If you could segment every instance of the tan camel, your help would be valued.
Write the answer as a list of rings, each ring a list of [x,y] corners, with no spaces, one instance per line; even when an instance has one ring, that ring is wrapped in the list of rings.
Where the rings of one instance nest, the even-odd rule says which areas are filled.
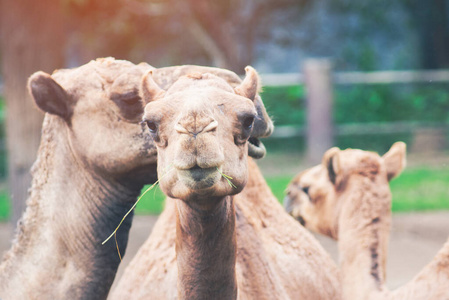
[[[41,144],[32,171],[33,178],[26,210],[19,223],[17,233],[11,249],[4,256],[0,268],[0,299],[106,299],[120,261],[114,241],[102,246],[102,242],[114,228],[117,219],[124,215],[135,201],[143,185],[156,180],[156,148],[143,127],[139,124],[143,111],[143,104],[138,93],[138,84],[143,73],[152,68],[145,64],[138,65],[109,58],[97,60],[75,69],[55,71],[52,76],[41,71],[34,74],[29,78],[29,89],[38,107],[47,113],[43,123]],[[121,250],[125,251],[131,217],[119,232],[117,241]]]
[[[288,216],[272,194],[253,160],[247,161],[246,151],[247,143],[255,113],[254,105],[252,101],[257,90],[258,76],[252,68],[248,68],[246,77],[241,86],[233,88],[223,80],[211,74],[197,74],[181,78],[166,91],[156,86],[149,75],[143,79],[143,98],[154,99],[146,107],[145,118],[158,148],[158,169],[162,189],[170,198],[151,235],[125,272],[117,287],[111,294],[111,299],[236,299],[340,299],[338,273],[335,265],[315,239]],[[226,176],[232,177],[230,184]]]
[[[33,183],[26,213],[23,217],[12,249],[6,254],[0,267],[0,299],[45,298],[102,299],[106,297],[115,275],[119,262],[114,242],[101,246],[101,242],[117,224],[117,218],[122,217],[134,202],[144,183],[150,183],[156,180],[156,151],[153,141],[139,124],[143,113],[143,103],[138,93],[138,87],[144,72],[153,68],[146,64],[134,65],[128,62],[109,58],[96,60],[76,69],[56,71],[52,76],[39,71],[30,78],[29,87],[36,103],[47,114],[44,121],[42,141],[33,171]],[[159,69],[156,80],[162,84],[169,85],[187,70],[208,70],[236,85],[240,78],[228,70],[195,66],[180,66]],[[122,252],[126,249],[127,237],[132,218],[130,217],[122,226],[118,233],[118,243]],[[259,97],[258,108],[259,128],[273,128]],[[250,156],[263,156],[264,148],[255,135]]]
[[[388,291],[385,285],[385,269],[391,220],[391,194],[388,182],[402,171],[405,166],[405,143],[398,142],[381,158],[376,153],[353,149],[341,151],[337,148],[332,148],[325,153],[322,164],[302,172],[295,177],[287,188],[287,195],[284,201],[285,208],[305,226],[310,229],[338,240],[343,294],[345,299],[449,299],[449,241],[430,264],[409,283],[393,292]]]

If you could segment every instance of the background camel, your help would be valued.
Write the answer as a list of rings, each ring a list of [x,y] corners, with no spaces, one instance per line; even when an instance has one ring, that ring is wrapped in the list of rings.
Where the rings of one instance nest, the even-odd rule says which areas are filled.
[[[156,153],[153,141],[139,124],[143,110],[143,104],[138,93],[138,88],[143,72],[153,68],[146,64],[134,65],[128,62],[110,58],[97,60],[76,69],[57,71],[51,76],[40,71],[30,78],[30,90],[38,106],[47,113],[43,127],[43,136],[38,158],[33,169],[33,183],[26,213],[23,218],[13,247],[4,257],[0,270],[0,299],[18,299],[28,296],[33,297],[105,298],[115,275],[119,261],[113,241],[101,247],[99,243],[109,234],[136,199],[144,183],[150,183],[156,181]],[[236,84],[240,80],[237,75],[227,70],[195,66],[161,68],[155,79],[166,85],[173,83],[172,77],[178,77],[186,70],[207,69]],[[122,226],[118,233],[118,243],[122,252],[126,249],[127,236],[132,216]],[[259,127],[272,127],[259,96]],[[253,156],[259,156],[264,153],[264,146],[254,136]]]
[[[353,149],[341,151],[337,148],[332,148],[325,153],[322,164],[298,174],[289,185],[284,203],[289,212],[308,228],[338,240],[343,294],[345,299],[448,299],[449,295],[447,288],[449,281],[449,241],[431,263],[427,266],[409,283],[393,292],[388,291],[385,285],[385,270],[388,242],[391,220],[391,195],[388,182],[402,171],[405,166],[405,143],[397,142],[384,156],[379,157],[376,153]]]
[[[149,98],[163,98],[150,103],[146,117],[148,125],[158,146],[158,172],[168,175],[160,179],[162,188],[170,197],[184,200],[168,199],[165,209],[154,228],[152,234],[128,267],[117,287],[111,294],[111,299],[175,299],[193,295],[212,298],[234,298],[237,287],[239,299],[338,299],[340,295],[337,267],[314,238],[285,213],[268,187],[255,163],[248,161],[249,177],[246,173],[245,142],[249,134],[244,130],[250,123],[246,118],[252,114],[247,99],[237,96],[229,85],[210,74],[203,74],[182,78],[165,92],[148,79],[144,80],[144,94]],[[254,79],[248,79],[248,87],[235,90],[249,98],[254,94]],[[237,189],[232,188],[214,167],[221,168],[221,172],[232,177]],[[243,99],[243,104],[226,105],[228,97]],[[181,103],[173,105],[175,99],[183,100],[191,106],[186,107]],[[248,183],[241,193],[231,197],[227,197],[242,189],[248,177]],[[208,252],[201,247],[209,236]],[[227,122],[222,122],[221,113],[228,116]],[[190,125],[195,119],[200,123],[196,126]],[[196,151],[189,151],[195,144],[195,140],[197,144]],[[201,268],[204,264],[214,266],[210,268]],[[207,195],[209,199],[201,199],[202,195]],[[185,113],[188,107],[193,113]],[[214,231],[219,238],[214,240]],[[239,115],[239,108],[245,112]],[[215,136],[223,136],[218,141]],[[206,103],[214,104],[210,108]],[[226,245],[223,249],[217,245]],[[217,210],[211,215],[210,210]],[[173,102],[165,101],[172,98]]]

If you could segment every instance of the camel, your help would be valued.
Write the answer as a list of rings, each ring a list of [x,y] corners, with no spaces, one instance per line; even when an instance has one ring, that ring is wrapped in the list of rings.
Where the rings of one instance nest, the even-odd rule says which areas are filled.
[[[105,299],[114,278],[120,260],[113,242],[101,247],[101,241],[117,226],[117,217],[123,216],[134,203],[143,185],[157,181],[155,144],[140,124],[144,105],[137,89],[144,71],[155,69],[147,64],[136,65],[106,57],[72,70],[59,70],[50,75],[39,71],[29,79],[29,89],[38,107],[47,113],[44,120],[42,139],[37,160],[33,168],[33,182],[26,212],[22,218],[12,248],[6,253],[0,266],[0,299],[64,298],[77,299]],[[179,66],[159,69],[154,78],[164,86],[168,86],[185,72],[196,70],[208,70],[236,85],[241,81],[237,75],[227,70],[197,66]],[[254,127],[272,130],[272,124],[267,115],[259,96],[257,96],[258,123]],[[124,255],[132,219],[132,215],[121,227],[117,235],[117,244]],[[253,132],[253,143],[248,154],[257,157],[263,156],[265,149]]]
[[[168,197],[165,209],[159,218],[150,236],[129,265],[115,290],[111,292],[110,299],[331,299],[340,299],[340,286],[337,269],[332,260],[315,239],[286,213],[271,192],[257,166],[246,154],[247,143],[256,112],[253,100],[258,87],[258,74],[249,66],[246,77],[240,86],[233,87],[220,78],[208,73],[188,75],[180,78],[167,90],[161,89],[154,81],[150,73],[143,78],[142,93],[149,103],[146,107],[144,117],[158,149],[158,173],[162,190]]]
[[[375,153],[356,149],[341,150],[334,147],[325,153],[321,164],[298,174],[289,184],[284,204],[288,212],[301,223],[311,230],[338,240],[338,245],[343,295],[343,299],[449,299],[449,240],[430,264],[423,269],[411,282],[392,292],[388,290],[385,284],[387,251],[391,220],[391,194],[388,181],[400,174],[405,166],[405,143],[397,142],[381,157]]]
[[[102,246],[101,243],[114,228],[117,218],[123,216],[136,200],[144,184],[156,181],[156,147],[140,122],[143,111],[143,104],[138,93],[138,84],[145,71],[152,68],[146,64],[135,65],[129,62],[108,58],[95,60],[75,69],[59,70],[50,75],[43,72],[34,73],[29,80],[29,88],[36,105],[46,113],[43,124],[41,142],[32,172],[33,179],[26,210],[19,222],[15,239],[11,248],[4,256],[0,268],[0,299],[106,299],[120,261],[114,242]],[[117,243],[121,250],[125,250],[132,217],[124,222],[117,236]]]

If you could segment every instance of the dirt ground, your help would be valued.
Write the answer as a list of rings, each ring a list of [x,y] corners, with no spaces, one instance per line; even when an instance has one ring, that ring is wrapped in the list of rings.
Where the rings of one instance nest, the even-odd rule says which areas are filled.
[[[438,212],[434,213],[420,213],[398,214],[393,215],[393,222],[388,259],[387,276],[387,280],[388,286],[392,289],[401,285],[409,280],[423,267],[429,262],[449,237],[449,212]],[[131,231],[129,243],[126,255],[119,269],[116,282],[120,277],[126,266],[142,244],[151,232],[153,226],[157,219],[157,216],[135,216]],[[12,232],[12,226],[7,223],[0,223],[0,253],[2,253],[10,247]],[[330,254],[337,261],[338,256],[336,244],[333,240],[322,236],[316,236]]]

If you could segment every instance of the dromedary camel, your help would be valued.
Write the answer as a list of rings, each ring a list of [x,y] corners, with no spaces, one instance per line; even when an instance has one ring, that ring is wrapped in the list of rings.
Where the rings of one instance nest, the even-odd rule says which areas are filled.
[[[47,113],[43,123],[41,143],[32,172],[33,178],[26,210],[19,223],[17,233],[11,249],[4,255],[0,268],[0,299],[105,299],[109,290],[120,262],[114,241],[103,246],[100,244],[114,228],[117,219],[124,215],[137,199],[143,184],[156,181],[156,149],[151,139],[145,132],[145,128],[139,124],[143,111],[143,104],[138,93],[138,86],[143,73],[153,67],[145,64],[138,65],[109,58],[97,60],[75,69],[55,71],[52,76],[41,71],[34,74],[29,78],[29,89],[38,107]],[[131,219],[124,222],[118,235],[117,242],[121,250],[125,251]]]
[[[7,252],[0,267],[0,299],[64,298],[77,299],[105,299],[120,262],[113,242],[101,247],[101,242],[117,224],[117,218],[123,216],[135,201],[144,183],[150,183],[156,180],[156,151],[153,141],[139,124],[143,113],[143,103],[138,93],[138,87],[144,72],[153,68],[146,64],[134,65],[128,62],[109,58],[96,60],[76,69],[56,71],[52,76],[39,71],[30,78],[30,90],[38,106],[47,113],[45,117],[42,140],[37,160],[33,168],[33,182],[27,210],[22,219],[16,239],[11,250]],[[227,70],[196,66],[160,68],[154,78],[164,86],[168,86],[184,73],[199,70],[212,72],[235,85],[241,81],[237,75]],[[257,132],[266,129],[271,133],[272,125],[258,95],[258,115]],[[122,253],[126,248],[127,236],[131,221],[131,216],[122,226],[116,237]],[[265,147],[257,140],[258,134],[254,132],[253,144],[249,150],[250,156],[259,157],[263,155]]]
[[[145,119],[158,148],[158,171],[162,189],[169,197],[165,209],[154,228],[152,234],[128,267],[117,287],[111,294],[111,299],[233,299],[237,297],[241,299],[340,299],[338,273],[335,265],[315,239],[285,213],[266,184],[255,163],[251,160],[247,161],[246,148],[255,114],[253,101],[258,85],[258,76],[252,68],[248,68],[246,78],[240,86],[233,88],[223,80],[211,74],[195,74],[181,78],[166,91],[159,88],[154,82],[151,75],[144,77],[142,90],[145,99],[151,99],[145,110]]]
[[[385,269],[391,220],[391,194],[388,182],[402,171],[405,166],[405,143],[399,142],[394,144],[384,156],[380,157],[376,153],[353,149],[341,151],[337,148],[332,148],[325,153],[322,164],[302,172],[295,177],[287,188],[287,195],[284,201],[285,208],[305,226],[310,229],[338,240],[338,246],[340,258],[342,285],[344,299],[442,299],[449,299],[449,240],[429,265],[424,268],[411,282],[391,293],[385,286]]]

